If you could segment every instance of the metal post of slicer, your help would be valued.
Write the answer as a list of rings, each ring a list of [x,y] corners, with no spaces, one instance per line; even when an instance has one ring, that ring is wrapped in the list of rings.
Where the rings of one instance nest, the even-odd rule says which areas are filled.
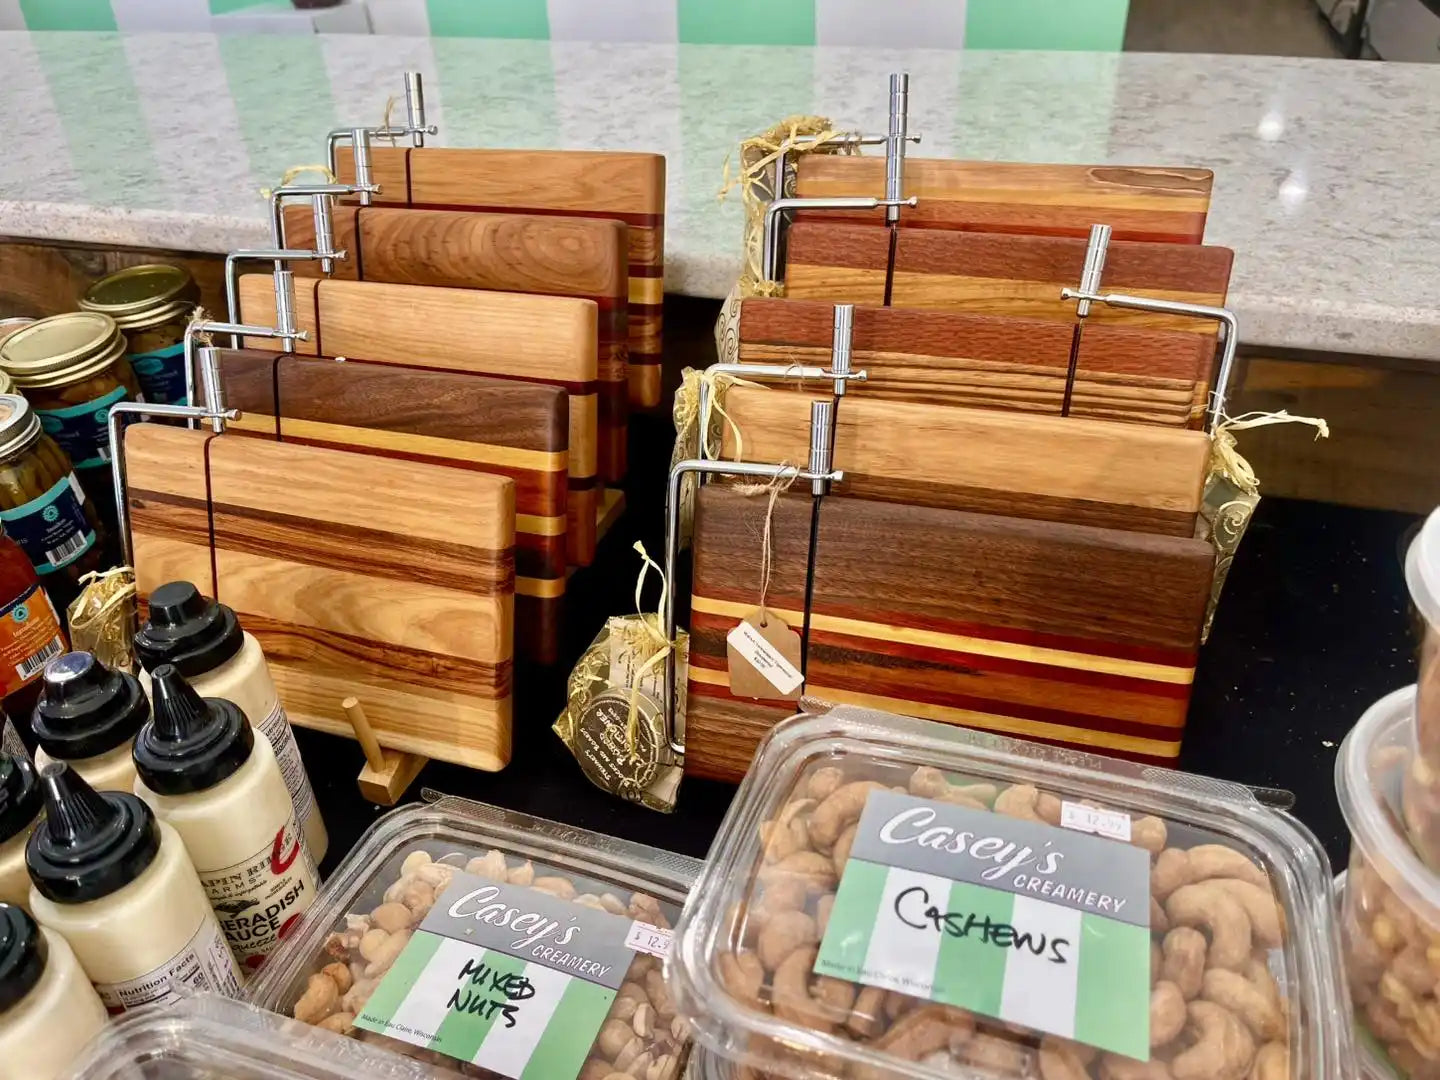
[[[277,313],[276,337],[281,341],[282,351],[293,352],[293,340],[304,340],[303,336],[295,330],[294,273],[284,265],[292,261],[314,261],[322,258],[322,254],[314,249],[240,249],[228,254],[225,261],[225,282],[228,319],[232,323],[240,323],[238,286],[239,264],[246,261],[264,261],[273,263],[274,290]],[[232,333],[232,348],[240,348],[240,335]]]
[[[379,186],[372,184],[365,186],[350,184],[326,184],[322,185],[291,185],[274,189],[268,197],[271,229],[272,248],[285,251],[282,203],[286,199],[309,197],[311,201],[315,235],[314,250],[320,262],[322,271],[327,274],[334,273],[334,259],[344,259],[347,253],[343,250],[337,250],[334,245],[333,206],[334,199],[339,196],[379,193]]]
[[[900,206],[916,206],[918,197],[906,198],[903,193],[904,164],[906,143],[920,143],[921,136],[908,134],[908,73],[894,73],[890,77],[889,116],[886,136],[854,136],[838,141],[850,145],[884,145],[886,152],[886,184],[884,197],[847,197],[813,198],[786,197],[784,193],[787,180],[789,146],[815,141],[813,137],[797,138],[793,143],[782,146],[777,156],[774,197],[766,209],[763,220],[761,269],[764,280],[779,281],[782,226],[792,210],[865,210],[885,207],[887,224],[898,223]]]
[[[830,401],[812,402],[810,461],[805,469],[787,465],[738,462],[721,462],[692,459],[679,462],[669,472],[666,509],[666,545],[664,565],[666,587],[661,617],[666,641],[675,639],[675,578],[678,559],[680,494],[685,475],[725,475],[774,480],[802,480],[810,482],[813,496],[825,495],[829,484],[843,479],[843,471],[830,469],[830,433],[833,425],[834,403]],[[685,749],[683,733],[676,730],[676,708],[677,680],[676,651],[672,648],[667,652],[665,664],[664,699],[661,705],[665,733],[671,752],[683,756]]]
[[[1233,311],[1229,308],[1100,291],[1105,259],[1105,251],[1110,239],[1110,226],[1092,225],[1080,288],[1062,288],[1061,299],[1077,301],[1076,315],[1083,318],[1089,315],[1090,304],[1103,304],[1118,308],[1215,320],[1224,328],[1220,365],[1210,397],[1204,428],[1207,433],[1213,434],[1220,418],[1224,415],[1238,349],[1238,321]]]
[[[186,379],[186,403],[193,406],[195,401],[196,379],[195,337],[200,334],[229,334],[236,339],[240,337],[256,337],[280,340],[284,343],[308,340],[308,334],[302,331],[285,331],[281,329],[230,322],[216,322],[193,320],[187,325],[183,339],[183,351]],[[223,388],[218,373],[218,361],[213,346],[200,346],[200,364],[205,393],[205,405],[212,413],[223,411]],[[212,417],[212,429],[217,433],[223,431],[223,424]]]
[[[373,195],[380,190],[371,183],[370,142],[372,138],[393,139],[409,137],[413,147],[424,147],[426,135],[438,135],[438,125],[426,124],[422,74],[417,71],[405,72],[404,81],[406,108],[406,123],[402,126],[336,128],[327,134],[327,165],[332,175],[338,175],[337,149],[340,143],[349,141],[354,157],[354,182],[356,186],[365,189],[358,192],[360,205],[371,205]]]

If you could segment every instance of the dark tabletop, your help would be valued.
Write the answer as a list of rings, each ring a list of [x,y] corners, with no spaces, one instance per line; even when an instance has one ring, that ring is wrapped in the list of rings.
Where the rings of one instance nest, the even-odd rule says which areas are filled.
[[[1235,560],[1209,642],[1202,651],[1181,763],[1186,770],[1246,783],[1287,789],[1296,795],[1295,814],[1318,835],[1339,870],[1349,845],[1334,793],[1333,770],[1339,743],[1369,703],[1415,678],[1413,639],[1402,572],[1403,546],[1419,520],[1409,515],[1267,498],[1262,503]],[[517,670],[513,759],[507,769],[492,775],[432,761],[406,796],[419,799],[422,786],[703,857],[730,801],[732,785],[686,779],[676,812],[665,816],[621,801],[591,786],[550,728],[564,702],[569,661],[578,656],[610,614],[633,612],[638,557],[630,548],[638,538],[658,561],[663,550],[661,505],[673,434],[667,413],[632,416],[628,514],[603,542],[595,565],[573,577],[568,608],[567,663],[550,670]],[[301,730],[297,735],[332,838],[328,871],[383,811],[359,798],[355,780],[364,760],[354,741]]]

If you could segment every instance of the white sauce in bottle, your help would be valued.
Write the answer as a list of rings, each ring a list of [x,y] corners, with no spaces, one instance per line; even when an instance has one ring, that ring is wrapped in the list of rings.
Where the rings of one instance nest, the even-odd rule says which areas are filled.
[[[0,1080],[51,1080],[68,1073],[72,1061],[109,1020],[105,1009],[65,939],[53,931],[39,926],[20,908],[0,904]]]
[[[35,768],[28,759],[0,754],[0,901],[28,909],[30,883],[25,861],[25,846],[43,812],[43,797]]]
[[[89,652],[71,652],[51,660],[44,670],[43,689],[31,721],[39,745],[34,759],[38,771],[54,761],[64,761],[94,789],[130,792],[136,779],[131,753],[134,736],[149,716],[149,703],[138,679],[126,672],[110,671]]]
[[[67,766],[55,763],[41,772],[47,815],[30,840],[26,855],[32,883],[30,902],[36,921],[64,936],[109,1011],[116,1012],[154,1002],[172,1002],[184,986],[235,996],[241,990],[238,971],[184,844],[172,826],[158,821],[147,805],[131,793],[96,792]]]
[[[149,618],[135,638],[136,653],[145,670],[139,676],[147,693],[151,691],[149,673],[163,663],[173,663],[202,698],[217,698],[233,702],[271,743],[312,858],[318,865],[328,849],[328,834],[323,822],[290,725],[259,643],[240,627],[231,608],[207,599],[189,582],[171,582],[154,590],[149,599]]]
[[[161,820],[173,826],[184,841],[233,952],[246,971],[258,968],[293,922],[313,903],[317,889],[317,876],[298,829],[290,796],[265,733],[255,730],[235,704],[219,699],[202,700],[172,665],[160,665],[153,674],[154,716],[136,739],[135,758],[138,775],[135,790]]]

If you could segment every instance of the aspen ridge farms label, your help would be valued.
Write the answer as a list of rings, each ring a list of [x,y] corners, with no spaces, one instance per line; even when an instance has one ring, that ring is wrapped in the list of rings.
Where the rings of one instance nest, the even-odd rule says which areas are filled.
[[[816,973],[919,996],[1143,1060],[1149,1057],[1150,937],[1149,928],[1149,856],[1143,849],[1091,835],[888,791],[874,791],[867,800],[814,968]]]
[[[358,1016],[356,1026],[477,1065],[514,1080],[572,1080],[577,1076],[636,954],[669,941],[666,932],[623,916],[582,906],[530,889],[457,872]]]

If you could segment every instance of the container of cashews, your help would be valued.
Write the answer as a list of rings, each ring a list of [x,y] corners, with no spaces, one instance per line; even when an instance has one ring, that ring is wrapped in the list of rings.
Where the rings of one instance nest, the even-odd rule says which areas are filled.
[[[1399,814],[1405,780],[1417,752],[1413,726],[1417,688],[1408,687],[1384,697],[1368,710],[1342,744],[1336,766],[1337,797],[1353,838],[1341,911],[1341,928],[1359,1043],[1375,1063],[1369,1071],[1387,1077],[1428,1077],[1440,1075],[1440,879],[1417,855]]]
[[[1417,754],[1412,758],[1402,786],[1402,815],[1415,849],[1432,869],[1440,870],[1440,509],[1432,513],[1409,545],[1405,561],[1405,575],[1415,617],[1416,636],[1418,640],[1418,673],[1414,719]]]
[[[797,716],[775,727],[761,743],[681,917],[665,974],[678,1009],[694,1030],[701,1080],[836,1077],[852,1080],[960,1076],[1078,1080],[1354,1080],[1356,1064],[1345,998],[1333,884],[1326,854],[1306,827],[1233,784],[847,706]]]
[[[686,1024],[678,1018],[661,972],[673,925],[700,865],[698,860],[468,800],[446,797],[429,804],[408,806],[380,817],[336,870],[298,927],[269,959],[247,994],[257,1006],[419,1060],[437,1075],[538,1080],[602,1080],[617,1073],[635,1080],[676,1080],[686,1067],[691,1042]]]

